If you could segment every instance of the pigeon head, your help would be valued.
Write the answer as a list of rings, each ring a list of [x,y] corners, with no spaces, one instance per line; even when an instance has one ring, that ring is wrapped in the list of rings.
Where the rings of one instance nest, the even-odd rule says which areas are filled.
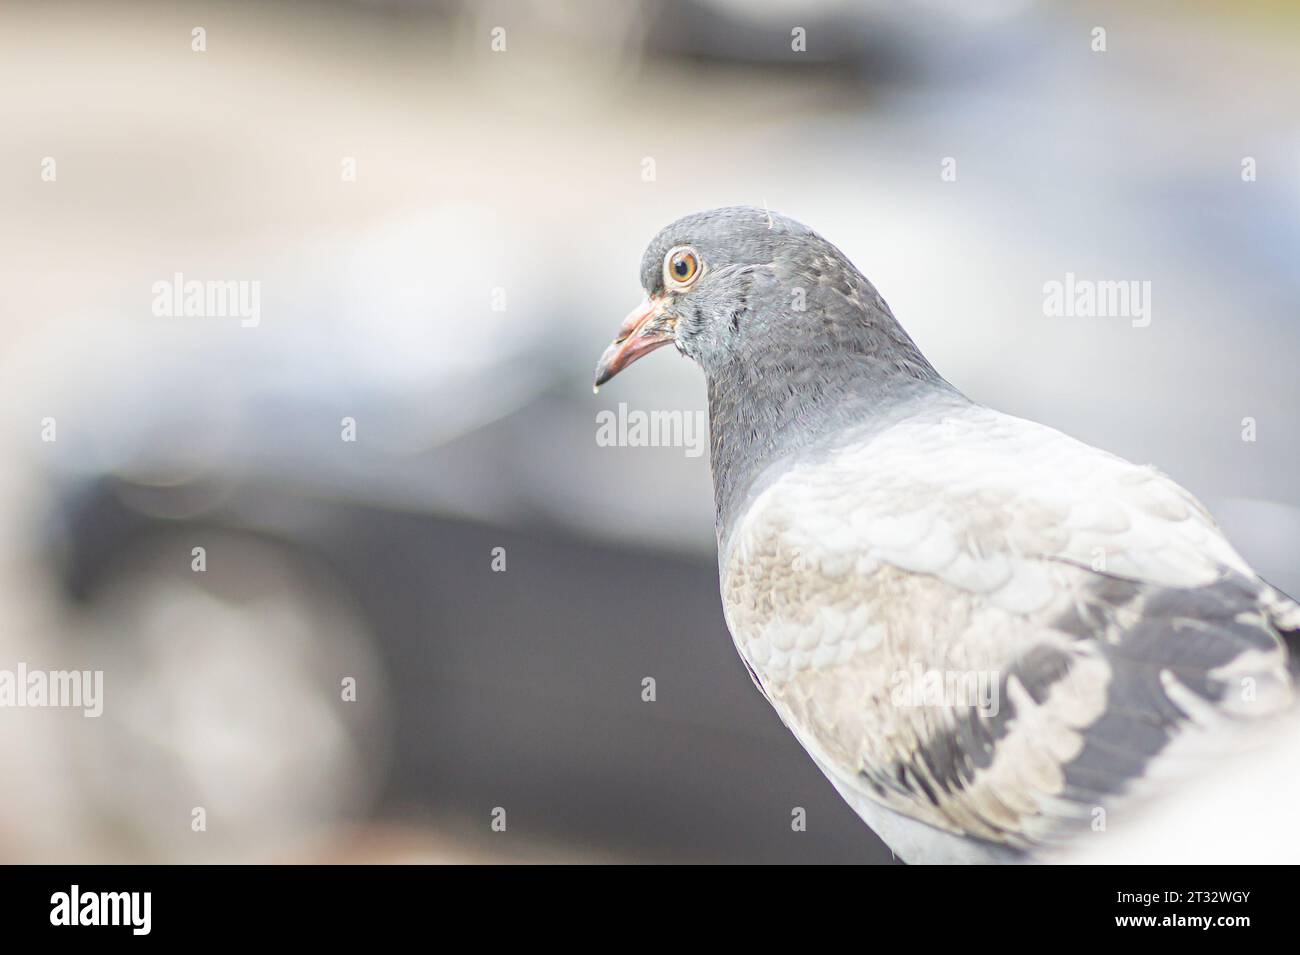
[[[701,366],[711,381],[739,362],[750,369],[781,363],[798,375],[800,367],[824,366],[827,356],[841,356],[852,373],[869,373],[873,358],[923,374],[929,367],[873,287],[835,246],[793,219],[752,207],[728,207],[691,214],[667,226],[651,241],[642,258],[640,277],[646,298],[626,317],[615,339],[600,358],[594,383],[598,388],[636,360],[670,343]]]
[[[917,398],[941,391],[953,393],[908,337],[873,286],[836,247],[805,226],[789,218],[751,207],[730,207],[693,214],[670,224],[653,239],[642,258],[641,281],[646,297],[628,316],[598,363],[594,382],[597,388],[637,360],[670,343],[702,368],[708,385],[713,471],[720,516],[763,467],[844,427],[881,420]]]
[[[641,283],[647,297],[626,318],[616,338],[602,356],[595,375],[597,387],[646,354],[670,343],[707,370],[723,363],[739,343],[737,323],[749,316],[755,271],[772,269],[776,260],[795,251],[788,241],[795,237],[818,239],[813,232],[792,220],[747,206],[710,210],[684,217],[667,226],[651,241],[642,258]],[[756,330],[747,326],[747,336],[752,338]]]

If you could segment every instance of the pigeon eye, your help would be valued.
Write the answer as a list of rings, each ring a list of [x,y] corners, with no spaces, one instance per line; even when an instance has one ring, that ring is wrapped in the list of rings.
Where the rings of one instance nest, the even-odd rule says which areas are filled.
[[[689,247],[679,247],[669,251],[665,258],[664,270],[666,284],[671,287],[682,288],[692,283],[699,273],[699,259],[697,253]]]

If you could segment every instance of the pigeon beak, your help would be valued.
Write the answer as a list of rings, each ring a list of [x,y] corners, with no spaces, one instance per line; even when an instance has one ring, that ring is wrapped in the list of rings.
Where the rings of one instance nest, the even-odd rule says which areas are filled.
[[[635,361],[658,348],[673,341],[676,321],[675,317],[665,314],[666,300],[660,296],[647,298],[626,317],[616,338],[602,354],[596,369],[593,391],[597,391],[599,387]]]

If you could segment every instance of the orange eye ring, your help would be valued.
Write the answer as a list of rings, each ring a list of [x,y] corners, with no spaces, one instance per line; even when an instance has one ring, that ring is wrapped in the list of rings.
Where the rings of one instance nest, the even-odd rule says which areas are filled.
[[[664,276],[666,286],[670,288],[685,288],[692,284],[701,271],[699,257],[695,250],[687,246],[680,246],[672,249],[666,254],[664,262]]]

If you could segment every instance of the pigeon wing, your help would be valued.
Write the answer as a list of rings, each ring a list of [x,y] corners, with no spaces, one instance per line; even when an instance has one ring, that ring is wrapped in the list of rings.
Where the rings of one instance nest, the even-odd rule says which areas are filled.
[[[721,568],[724,609],[736,645],[767,698],[840,790],[946,831],[1023,851],[1049,844],[1092,820],[1126,794],[1216,752],[1230,725],[1286,705],[1291,685],[1278,629],[1300,625],[1300,608],[1257,579],[1192,495],[1152,468],[1137,466],[1040,425],[975,406],[950,406],[910,418],[878,434],[803,456],[757,492],[724,545]]]

